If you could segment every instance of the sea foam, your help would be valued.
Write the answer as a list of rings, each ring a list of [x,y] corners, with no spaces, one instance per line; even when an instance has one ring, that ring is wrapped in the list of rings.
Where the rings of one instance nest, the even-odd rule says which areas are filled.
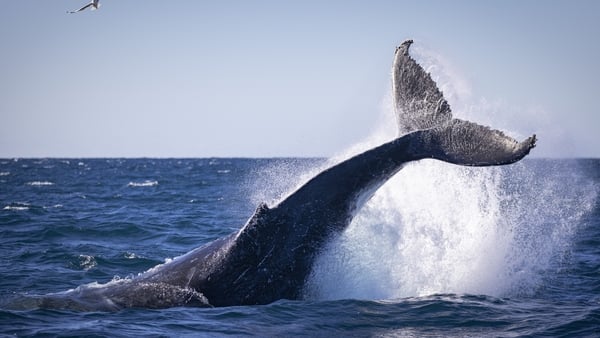
[[[129,182],[127,186],[132,187],[147,187],[156,186],[158,185],[158,181],[152,180],[146,180],[142,182]]]
[[[55,183],[47,181],[31,181],[33,182],[28,182],[25,184],[32,186],[51,186],[55,184]]]

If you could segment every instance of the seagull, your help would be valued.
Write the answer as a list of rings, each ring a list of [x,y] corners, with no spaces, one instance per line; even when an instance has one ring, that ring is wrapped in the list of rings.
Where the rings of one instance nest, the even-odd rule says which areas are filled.
[[[79,9],[74,11],[68,11],[68,13],[76,13],[84,10],[88,8],[88,7],[92,7],[91,11],[92,10],[98,9],[100,7],[99,0],[92,0],[91,2]]]

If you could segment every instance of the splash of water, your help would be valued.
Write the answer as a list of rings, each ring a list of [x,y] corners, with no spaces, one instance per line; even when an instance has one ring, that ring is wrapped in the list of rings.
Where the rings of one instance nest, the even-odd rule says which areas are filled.
[[[550,278],[570,249],[575,234],[581,226],[581,218],[594,208],[600,188],[589,185],[576,162],[535,160],[527,159],[514,165],[502,167],[466,168],[432,160],[425,160],[409,164],[381,188],[356,216],[347,230],[323,249],[307,282],[305,296],[310,299],[389,299],[450,293],[457,294],[482,294],[499,297],[535,293]],[[274,203],[292,192],[323,169],[397,137],[390,88],[384,98],[378,128],[365,140],[334,156],[328,162],[299,167],[293,162],[280,162],[258,176],[263,177],[253,199],[258,202],[267,201]],[[485,100],[473,100],[468,83],[440,57],[428,51],[416,49],[416,53],[425,69],[429,70],[451,104],[455,116],[500,128],[519,138],[529,133],[537,118],[531,116],[520,120],[517,130],[498,111],[500,107]]]
[[[387,299],[447,293],[464,294],[484,294],[498,297],[533,293],[541,287],[550,270],[555,268],[569,249],[582,217],[593,209],[599,188],[587,185],[575,162],[570,163],[529,160],[507,167],[481,168],[467,168],[430,160],[424,160],[407,166],[376,193],[341,236],[331,241],[317,260],[306,286],[306,297],[316,299]],[[433,54],[421,51],[425,54],[423,67],[438,74],[432,75],[451,101],[456,116],[496,126],[493,113],[485,100],[475,105],[471,103],[469,86]],[[334,158],[333,163],[395,137],[389,127],[394,124],[390,98],[383,103],[389,120],[368,139]],[[498,121],[501,127],[507,127],[505,121]]]
[[[575,174],[566,182],[561,168],[544,172],[545,163],[533,162],[515,165],[511,168],[465,168],[432,161],[422,161],[408,166],[381,189],[357,216],[346,232],[330,243],[318,260],[307,286],[307,297],[325,299],[357,298],[362,299],[386,299],[446,293],[502,296],[533,293],[541,286],[546,272],[551,269],[568,249],[579,226],[581,217],[592,209],[597,192],[592,187],[581,189],[584,180]]]

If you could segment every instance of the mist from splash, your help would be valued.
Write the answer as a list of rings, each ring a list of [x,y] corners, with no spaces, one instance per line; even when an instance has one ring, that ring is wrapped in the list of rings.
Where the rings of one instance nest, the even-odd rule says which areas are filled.
[[[389,299],[440,294],[483,294],[498,297],[536,293],[553,274],[566,256],[584,215],[592,210],[600,188],[587,185],[575,161],[558,165],[554,162],[527,159],[511,166],[478,168],[462,167],[432,160],[410,163],[380,189],[358,214],[345,232],[332,240],[319,256],[306,286],[305,297],[309,299]],[[512,129],[509,121],[495,113],[499,108],[483,99],[473,105],[470,88],[444,60],[428,51],[415,49],[418,61],[430,72],[450,103],[455,116],[499,128],[520,139],[525,135]],[[397,137],[390,89],[383,101],[379,126],[368,139],[335,156],[325,164],[298,170],[279,168],[272,173],[284,174],[286,181],[300,170],[302,178],[293,186],[282,187],[280,175],[267,175],[279,189],[278,198],[285,196],[322,169]],[[513,119],[522,128],[522,120]]]
[[[535,293],[568,250],[574,235],[580,225],[580,218],[593,207],[597,188],[585,188],[584,179],[573,174],[566,181],[562,169],[572,170],[577,168],[555,168],[549,172],[544,171],[545,164],[532,162],[503,168],[467,168],[426,160],[409,165],[381,188],[340,237],[332,241],[319,257],[307,286],[307,297],[319,299],[387,299],[440,294],[482,294],[500,297]]]

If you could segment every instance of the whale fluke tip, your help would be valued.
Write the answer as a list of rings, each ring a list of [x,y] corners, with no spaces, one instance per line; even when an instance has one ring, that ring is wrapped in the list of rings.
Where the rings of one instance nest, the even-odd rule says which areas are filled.
[[[521,143],[525,145],[525,150],[523,156],[523,157],[529,154],[530,150],[536,147],[538,138],[536,134],[534,134],[528,138]]]
[[[455,164],[470,166],[492,166],[509,164],[517,162],[529,154],[531,149],[535,147],[537,138],[535,134],[520,142],[498,130],[471,122],[458,119],[454,119],[440,126],[415,133],[419,138],[421,146],[420,148],[423,158],[433,158]]]
[[[396,48],[396,53],[400,52],[403,55],[408,55],[408,50],[413,41],[412,39],[408,39],[401,43],[401,45]]]
[[[537,140],[537,136],[538,135],[534,134],[530,137],[530,149],[535,147],[538,139]]]

